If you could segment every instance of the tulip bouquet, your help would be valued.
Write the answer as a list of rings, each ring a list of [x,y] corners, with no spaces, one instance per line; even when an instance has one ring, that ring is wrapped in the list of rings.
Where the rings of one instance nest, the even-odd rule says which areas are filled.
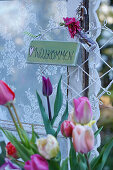
[[[65,109],[58,126],[56,131],[54,128],[54,124],[57,117],[61,109],[63,101],[63,97],[61,87],[61,77],[58,84],[57,89],[54,105],[54,114],[51,113],[51,105],[49,98],[53,91],[52,85],[49,78],[42,77],[42,93],[47,99],[48,111],[48,115],[45,109],[41,98],[38,92],[36,92],[37,97],[40,110],[43,120],[44,125],[46,132],[46,137],[39,137],[38,132],[35,132],[33,124],[32,127],[32,133],[31,138],[24,129],[19,119],[16,109],[14,105],[14,100],[15,96],[14,92],[10,89],[6,83],[1,80],[0,83],[0,104],[8,108],[10,114],[14,123],[19,137],[19,141],[10,131],[4,130],[1,126],[0,128],[9,140],[6,146],[6,153],[5,164],[0,167],[0,170],[10,169],[41,170],[76,170],[74,169],[81,170],[102,170],[104,166],[110,151],[113,145],[113,138],[103,147],[98,157],[96,157],[89,161],[90,155],[95,143],[95,139],[102,129],[102,127],[94,133],[92,127],[95,122],[93,119],[93,115],[91,106],[89,101],[87,97],[81,97],[77,99],[73,99],[73,111],[68,114],[68,101]],[[70,141],[70,149],[69,154],[65,160],[61,160],[61,153],[57,139],[60,129],[62,135]]]

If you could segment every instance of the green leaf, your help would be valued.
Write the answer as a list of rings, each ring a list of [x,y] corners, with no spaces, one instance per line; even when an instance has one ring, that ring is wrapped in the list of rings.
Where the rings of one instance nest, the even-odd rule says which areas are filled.
[[[31,143],[35,143],[36,141],[36,136],[34,130],[34,125],[32,125],[32,136],[30,142]]]
[[[77,165],[77,157],[73,144],[71,139],[70,138],[70,143],[71,145],[69,157],[70,165],[71,170],[75,170],[75,169]]]
[[[60,170],[60,162],[56,162],[56,161],[51,159],[51,160],[48,161],[49,165],[49,170]]]
[[[38,134],[34,131],[34,133],[37,139],[38,138],[39,138]]]
[[[66,104],[66,108],[60,122],[59,123],[57,130],[55,134],[56,138],[60,130],[62,122],[68,118],[68,101]]]
[[[91,167],[93,167],[90,169],[95,170],[102,170],[107,160],[109,154],[113,146],[113,138],[111,138],[109,142],[106,144],[104,146],[101,151],[99,156],[98,157],[93,159],[91,163]]]
[[[35,154],[39,154],[38,149],[36,144],[31,144],[31,147],[34,153]]]
[[[19,130],[21,135],[23,138],[22,143],[28,148],[30,148],[30,143],[29,138],[25,130],[20,128],[17,129]],[[24,141],[24,142],[23,143],[23,141]]]
[[[83,162],[87,163],[86,162],[86,159],[84,155],[85,154],[79,153],[78,152],[77,158]]]
[[[6,156],[6,152],[5,149],[6,145],[4,141],[0,141],[0,145],[2,152],[0,154],[0,168],[5,162],[4,160]]]
[[[50,134],[55,135],[55,132],[51,125],[51,124],[50,120],[49,120],[47,115],[45,111],[45,109],[42,103],[42,101],[37,91],[36,92],[38,101],[41,113],[43,120],[43,121],[45,128],[47,134]]]
[[[68,158],[66,158],[62,163],[62,165],[60,169],[61,170],[68,170]]]
[[[83,162],[80,160],[80,163],[79,161],[77,170],[89,170],[87,168],[87,164]]]
[[[22,168],[24,168],[25,163],[17,160],[11,157],[11,161],[17,165]]]
[[[103,128],[103,126],[99,128],[94,134],[95,138],[96,138]]]
[[[10,141],[16,148],[20,156],[23,160],[24,161],[30,160],[30,156],[35,153],[32,152],[32,150],[28,149],[22,144],[20,143],[21,142],[17,140],[15,136],[11,133],[7,131],[5,131],[1,128],[0,128],[4,133],[6,136]]]
[[[60,162],[61,160],[61,152],[59,150],[59,152],[55,158],[53,159],[57,162]]]
[[[63,101],[63,97],[61,87],[61,81],[62,77],[61,77],[58,84],[56,96],[54,106],[54,115],[52,121],[52,125],[53,125],[56,118],[57,117],[60,110],[62,106]]]
[[[61,156],[61,152],[59,152],[56,157],[48,161],[49,165],[49,170],[60,170],[60,166]]]

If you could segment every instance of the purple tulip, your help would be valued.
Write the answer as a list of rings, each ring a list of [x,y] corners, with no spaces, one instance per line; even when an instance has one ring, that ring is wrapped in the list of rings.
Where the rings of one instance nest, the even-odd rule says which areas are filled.
[[[31,156],[31,160],[30,160],[26,162],[24,167],[25,169],[26,170],[49,170],[49,168],[47,160],[40,156],[41,155],[35,154]]]
[[[75,99],[73,100],[74,106],[74,118],[76,123],[85,124],[89,123],[91,120],[93,115],[90,103],[87,97],[81,97],[77,99]]]
[[[5,170],[6,169],[11,170],[9,169],[14,170],[12,169],[16,170],[20,170],[22,169],[12,163],[8,158],[5,158],[5,162],[0,168],[0,170]]]
[[[44,96],[50,96],[51,95],[53,90],[52,85],[49,78],[46,79],[43,75],[42,77],[42,86],[43,84],[42,91]]]

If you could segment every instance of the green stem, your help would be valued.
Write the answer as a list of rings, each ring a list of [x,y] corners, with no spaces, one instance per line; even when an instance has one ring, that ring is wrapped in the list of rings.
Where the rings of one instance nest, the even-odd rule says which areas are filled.
[[[84,154],[86,159],[88,170],[91,170],[90,164],[88,158],[87,154]]]
[[[13,121],[17,131],[19,134],[18,127],[18,126],[15,119],[13,114],[9,105],[5,106],[7,107]]]
[[[13,121],[18,134],[22,142],[23,142],[23,138],[20,132],[16,121],[11,109],[9,104],[5,106],[7,107],[11,117]]]
[[[16,116],[18,122],[21,129],[23,129],[23,127],[18,116],[16,109],[13,103],[11,103],[11,107],[12,106]]]
[[[47,100],[48,108],[49,119],[51,122],[52,118],[51,113],[51,109],[50,105],[49,96],[47,96]]]

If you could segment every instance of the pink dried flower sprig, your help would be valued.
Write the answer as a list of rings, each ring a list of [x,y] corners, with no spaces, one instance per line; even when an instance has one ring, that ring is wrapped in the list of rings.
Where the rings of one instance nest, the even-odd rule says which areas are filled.
[[[67,18],[63,18],[63,19],[65,23],[65,27],[68,27],[69,32],[71,36],[71,38],[74,38],[78,31],[81,31],[80,24],[80,22],[73,17],[74,18],[70,18],[66,17]]]

